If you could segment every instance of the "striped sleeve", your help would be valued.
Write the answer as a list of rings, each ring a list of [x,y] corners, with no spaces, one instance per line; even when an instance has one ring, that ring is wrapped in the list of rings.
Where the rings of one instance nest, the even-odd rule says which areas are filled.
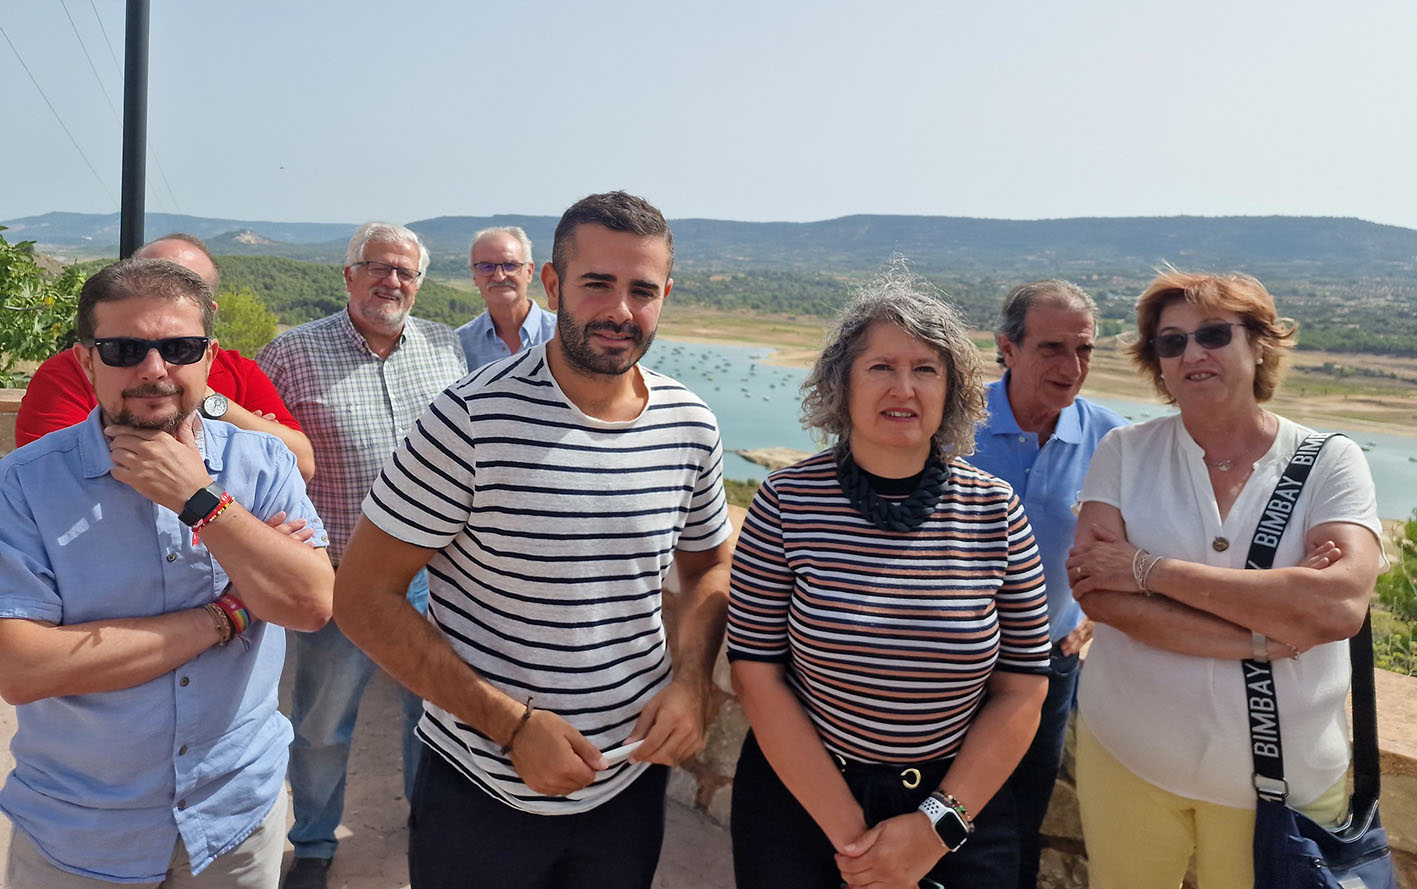
[[[440,549],[450,544],[466,525],[473,506],[475,483],[473,436],[466,402],[451,388],[437,397],[413,426],[403,444],[390,455],[363,504],[363,511],[373,524],[395,538],[420,547]]]
[[[692,494],[685,524],[676,545],[676,549],[694,552],[710,550],[727,540],[732,534],[722,476],[723,455],[721,441],[716,431],[712,448],[706,459],[704,468],[700,473]]]
[[[1000,650],[996,670],[1036,674],[1048,674],[1050,667],[1050,637],[1047,613],[1045,580],[1041,556],[1025,513],[1017,496],[1010,496],[1008,507],[1008,556],[1006,573],[996,595],[1000,632]]]
[[[794,581],[784,548],[778,498],[770,478],[756,493],[744,520],[733,558],[730,591],[727,658],[731,660],[742,659],[785,662],[788,658],[787,612]]]

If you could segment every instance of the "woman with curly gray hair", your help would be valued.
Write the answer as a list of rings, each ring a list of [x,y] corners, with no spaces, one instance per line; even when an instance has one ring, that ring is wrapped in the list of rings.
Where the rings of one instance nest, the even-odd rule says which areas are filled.
[[[851,300],[804,387],[804,423],[832,440],[831,448],[768,476],[751,505],[737,546],[731,583],[729,649],[734,685],[751,725],[735,776],[732,821],[736,878],[739,888],[835,889],[838,885],[1014,887],[1019,858],[1010,796],[997,792],[1032,740],[1046,688],[1049,642],[1042,568],[1028,523],[1009,485],[965,463],[985,404],[981,360],[958,314],[933,287],[898,263]]]

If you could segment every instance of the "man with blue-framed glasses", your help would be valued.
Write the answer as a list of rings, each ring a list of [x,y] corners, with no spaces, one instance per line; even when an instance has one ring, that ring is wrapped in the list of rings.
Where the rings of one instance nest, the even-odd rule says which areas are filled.
[[[473,371],[491,362],[548,341],[555,336],[557,320],[554,313],[543,310],[527,293],[535,272],[530,239],[519,226],[486,228],[476,233],[470,248],[470,271],[487,307],[483,313],[457,329],[467,360],[467,370]]]

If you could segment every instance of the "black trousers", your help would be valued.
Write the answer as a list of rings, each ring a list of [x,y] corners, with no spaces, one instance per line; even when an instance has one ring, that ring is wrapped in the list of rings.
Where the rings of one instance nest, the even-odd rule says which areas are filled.
[[[739,758],[733,787],[731,828],[737,889],[839,889],[842,883],[829,839],[777,777],[750,731]],[[1019,845],[1011,795],[1004,789],[974,818],[975,831],[959,851],[946,854],[921,883],[922,887],[942,886],[946,889],[1015,889],[1018,871]],[[919,788],[907,789],[886,769],[875,775],[847,774],[848,784],[871,824],[914,810],[943,777],[943,767],[933,774],[924,768]]]
[[[410,805],[409,830],[409,870],[412,889],[575,889],[582,887],[614,887],[618,889],[650,889],[659,858],[664,830],[667,767],[654,765],[621,793],[590,812],[562,815],[536,815],[514,809],[477,787],[441,756],[425,745]]]

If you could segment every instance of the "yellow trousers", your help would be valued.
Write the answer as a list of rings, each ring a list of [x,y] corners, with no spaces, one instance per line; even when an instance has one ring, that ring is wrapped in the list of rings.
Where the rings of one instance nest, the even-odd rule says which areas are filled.
[[[1088,859],[1091,889],[1178,889],[1194,853],[1198,889],[1248,889],[1254,884],[1253,861],[1254,810],[1220,805],[1175,795],[1144,780],[1115,760],[1080,719],[1077,723],[1077,792]],[[1348,797],[1345,781],[1341,781],[1301,812],[1318,823],[1336,826],[1347,814]]]

